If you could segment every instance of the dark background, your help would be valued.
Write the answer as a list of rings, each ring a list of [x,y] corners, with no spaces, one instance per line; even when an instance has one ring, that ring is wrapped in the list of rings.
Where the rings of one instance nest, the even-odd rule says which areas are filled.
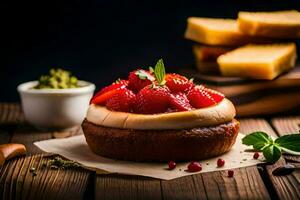
[[[174,1],[169,0],[144,2],[140,1],[100,1],[91,1],[52,1],[48,3],[41,1],[30,5],[28,1],[20,3],[11,0],[11,3],[1,3],[0,9],[1,34],[0,41],[1,49],[0,66],[1,70],[0,87],[0,101],[19,101],[16,89],[17,85],[23,82],[36,79],[40,75],[47,72],[51,67],[60,67],[70,70],[81,79],[87,80],[95,83],[98,88],[108,84],[119,77],[126,77],[129,71],[138,67],[145,67],[155,64],[158,58],[163,58],[167,66],[168,71],[176,70],[176,67],[185,67],[193,62],[190,42],[183,39],[187,16],[218,17],[236,17],[239,10],[258,11],[293,9],[300,9],[300,0],[279,0],[275,1],[253,0],[246,0]]]

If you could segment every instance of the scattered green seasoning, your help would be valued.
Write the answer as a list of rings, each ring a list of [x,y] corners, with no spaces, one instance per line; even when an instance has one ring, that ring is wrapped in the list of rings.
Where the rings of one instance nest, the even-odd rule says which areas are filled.
[[[73,161],[67,160],[64,159],[59,156],[55,156],[55,157],[46,162],[43,162],[40,167],[39,170],[46,169],[44,168],[48,167],[52,170],[65,169],[77,169],[81,167],[82,166],[78,163]],[[37,174],[37,168],[33,167],[32,166],[29,170],[29,172],[33,175],[31,176],[36,176]]]
[[[264,158],[265,156],[266,161],[274,163],[280,159],[282,152],[282,150],[286,152],[287,153],[294,155],[300,155],[300,135],[299,133],[286,135],[276,138],[278,139],[273,140],[267,133],[263,132],[255,132],[246,136],[242,139],[242,143],[248,146],[252,146],[255,150],[263,152]]]
[[[68,169],[73,168],[71,169],[78,168],[80,167],[80,164],[76,162],[68,160],[65,160],[58,156],[54,157],[54,158],[50,160],[50,168],[53,169]]]
[[[75,88],[79,87],[78,84],[78,79],[74,76],[71,73],[71,72],[61,69],[51,69],[48,75],[42,75],[38,80],[38,85],[33,88],[38,89],[58,89]]]

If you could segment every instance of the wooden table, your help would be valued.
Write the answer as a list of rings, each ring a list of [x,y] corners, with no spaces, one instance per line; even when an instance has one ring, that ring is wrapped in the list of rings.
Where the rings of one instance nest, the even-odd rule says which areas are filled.
[[[96,175],[94,172],[83,169],[70,169],[60,170],[47,169],[39,170],[37,176],[32,176],[29,170],[32,166],[39,167],[42,162],[49,160],[49,158],[33,145],[34,141],[44,140],[52,138],[58,138],[81,134],[79,127],[71,131],[65,132],[40,132],[35,130],[24,122],[24,118],[19,105],[10,103],[0,103],[0,143],[22,143],[26,145],[28,152],[28,156],[13,159],[5,163],[0,169],[0,199],[95,199],[188,199],[300,199],[300,172],[295,172],[289,176],[275,177],[271,175],[273,169],[288,162],[300,162],[300,157],[287,156],[279,161],[274,165],[262,165],[243,168],[235,169],[233,178],[228,178],[226,171],[221,171],[188,176],[168,181],[136,176],[131,176],[111,174],[107,175]],[[300,117],[295,116],[291,117],[276,117],[268,119],[240,119],[241,123],[241,133],[247,133],[259,130],[265,131],[275,136],[293,132],[298,132],[300,124]]]

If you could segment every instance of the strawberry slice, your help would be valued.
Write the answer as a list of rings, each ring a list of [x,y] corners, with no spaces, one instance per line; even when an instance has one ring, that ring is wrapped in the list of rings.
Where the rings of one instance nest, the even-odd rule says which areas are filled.
[[[126,88],[124,87],[128,86],[128,81],[126,80],[117,80],[117,81],[108,86],[105,87],[95,94],[90,101],[90,105],[91,103],[95,103],[96,104],[94,99],[99,96],[107,92],[120,88]]]
[[[170,97],[170,101],[171,107],[177,110],[178,111],[187,111],[192,109],[192,106],[191,106],[187,97],[186,94],[179,92],[181,93],[171,94]]]
[[[191,105],[196,108],[201,108],[211,106],[216,104],[216,101],[212,98],[210,94],[203,89],[205,87],[203,86],[195,87],[188,92],[187,97],[189,100]]]
[[[107,100],[106,107],[111,110],[125,112],[131,112],[132,108],[133,103],[134,105],[135,96],[136,96],[131,90],[124,88],[117,90],[117,91],[112,97]]]
[[[165,76],[166,84],[171,91],[171,92],[175,93],[180,92],[184,92],[190,89],[194,86],[193,82],[192,82],[185,77],[178,74],[172,73],[173,74],[168,74]]]
[[[108,99],[112,98],[113,94],[114,95],[120,90],[125,89],[121,87],[120,88],[114,89],[94,97],[91,101],[92,104],[105,105]]]
[[[137,93],[139,91],[146,86],[151,84],[155,79],[152,74],[148,71],[140,69],[138,70],[137,70],[130,72],[128,79],[129,81],[128,87],[132,90]]]

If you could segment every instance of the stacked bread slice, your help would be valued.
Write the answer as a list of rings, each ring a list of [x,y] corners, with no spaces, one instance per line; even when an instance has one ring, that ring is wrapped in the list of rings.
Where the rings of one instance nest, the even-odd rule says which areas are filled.
[[[300,38],[300,13],[294,9],[290,11],[286,11],[266,12],[239,12],[238,17],[238,24],[239,30],[248,35],[255,36],[262,36],[276,38]]]
[[[290,42],[285,44],[286,39],[300,38],[300,13],[294,10],[290,11],[262,12],[250,13],[252,12],[239,12],[237,20],[231,19],[202,18],[196,17],[189,17],[185,37],[197,43],[193,48],[196,60],[196,64],[200,72],[205,73],[215,73],[218,71],[225,76],[235,76],[270,80],[275,78],[284,72],[294,67],[296,58],[296,45]]]
[[[236,46],[251,43],[266,42],[267,40],[263,38],[259,37],[255,37],[248,35],[242,33],[238,28],[238,24],[236,20],[232,19],[225,19],[207,18],[189,17],[188,20],[187,31],[186,29],[185,37],[194,41],[205,44],[209,45],[228,46]]]
[[[295,66],[296,54],[296,45],[293,43],[285,43],[281,44],[256,45],[250,44],[236,49],[228,53],[226,53],[218,57],[217,61],[222,75],[227,76],[234,76],[241,77],[245,76],[254,78],[259,79],[264,79],[271,80],[273,79],[283,72],[285,72]]]

